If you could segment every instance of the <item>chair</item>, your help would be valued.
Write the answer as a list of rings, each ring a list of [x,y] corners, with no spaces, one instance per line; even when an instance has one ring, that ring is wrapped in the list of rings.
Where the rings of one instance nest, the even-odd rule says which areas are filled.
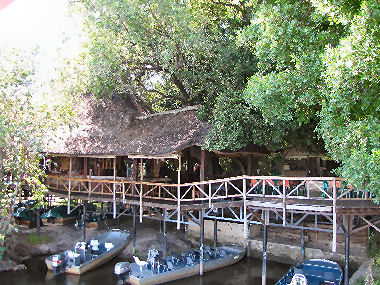
[[[134,256],[133,257],[135,262],[140,268],[140,273],[142,277],[142,270],[144,266],[148,264],[146,261],[142,261],[138,258],[140,257]]]

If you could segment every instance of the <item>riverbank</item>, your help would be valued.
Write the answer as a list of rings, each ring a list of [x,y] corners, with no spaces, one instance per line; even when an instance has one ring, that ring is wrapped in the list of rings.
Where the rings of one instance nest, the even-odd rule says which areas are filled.
[[[0,262],[0,272],[4,271],[21,270],[26,269],[24,262],[29,259],[36,256],[47,256],[65,250],[74,246],[76,242],[81,240],[83,231],[75,229],[73,225],[53,225],[49,224],[40,228],[40,235],[37,235],[37,230],[20,227],[17,233],[15,231],[7,242],[7,250],[4,256],[4,260]],[[145,257],[149,249],[153,249],[162,250],[163,240],[163,235],[160,231],[160,222],[155,220],[144,219],[143,223],[136,222],[136,237],[135,254],[140,255]],[[167,223],[167,253],[186,251],[197,246],[197,244],[185,239],[184,230],[176,230],[176,225],[172,223]],[[124,251],[120,254],[120,258],[132,260],[133,251],[132,236],[129,243]],[[132,218],[123,216],[120,220],[120,229],[132,231]],[[86,239],[90,239],[107,230],[107,228],[93,229],[95,228],[86,228]]]

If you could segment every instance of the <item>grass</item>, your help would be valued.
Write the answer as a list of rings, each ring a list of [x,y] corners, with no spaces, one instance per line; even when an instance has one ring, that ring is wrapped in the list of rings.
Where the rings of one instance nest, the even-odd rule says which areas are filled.
[[[46,235],[39,234],[39,235],[35,233],[31,233],[30,235],[29,233],[29,240],[30,244],[34,246],[40,244],[46,244],[50,242],[51,240],[50,236]]]

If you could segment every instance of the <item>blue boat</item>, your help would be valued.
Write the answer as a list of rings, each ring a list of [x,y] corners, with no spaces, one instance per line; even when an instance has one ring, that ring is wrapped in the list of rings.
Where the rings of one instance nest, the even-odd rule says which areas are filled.
[[[285,285],[289,284],[294,285],[340,285],[343,278],[343,274],[342,270],[339,265],[335,262],[327,260],[321,259],[310,259],[306,260],[299,264],[290,268],[286,275],[275,284],[278,285]]]

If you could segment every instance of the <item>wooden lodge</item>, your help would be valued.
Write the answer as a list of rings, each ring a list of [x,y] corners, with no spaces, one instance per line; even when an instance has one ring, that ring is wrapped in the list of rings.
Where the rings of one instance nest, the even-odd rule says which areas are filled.
[[[73,122],[73,127],[59,130],[56,134],[47,134],[45,150],[50,156],[44,163],[48,174],[47,185],[52,194],[71,199],[86,201],[112,202],[114,218],[118,202],[131,206],[134,219],[138,206],[140,222],[144,215],[152,216],[157,215],[164,222],[176,222],[178,228],[183,224],[200,225],[201,243],[203,239],[203,220],[226,221],[244,224],[244,235],[250,242],[250,224],[262,225],[264,230],[263,249],[266,244],[266,226],[328,233],[332,235],[331,249],[334,253],[337,249],[338,235],[345,236],[346,252],[346,269],[348,273],[349,243],[350,234],[360,234],[370,226],[379,232],[380,207],[372,201],[373,197],[368,191],[358,191],[339,178],[325,176],[329,170],[328,161],[319,156],[303,153],[293,149],[286,152],[283,164],[274,176],[263,176],[258,169],[258,159],[268,154],[267,149],[252,145],[238,151],[206,151],[201,148],[212,125],[198,119],[196,106],[150,115],[143,114],[130,99],[118,97],[96,101],[92,96],[85,96],[77,107],[77,122]],[[229,167],[222,167],[227,162]]]

